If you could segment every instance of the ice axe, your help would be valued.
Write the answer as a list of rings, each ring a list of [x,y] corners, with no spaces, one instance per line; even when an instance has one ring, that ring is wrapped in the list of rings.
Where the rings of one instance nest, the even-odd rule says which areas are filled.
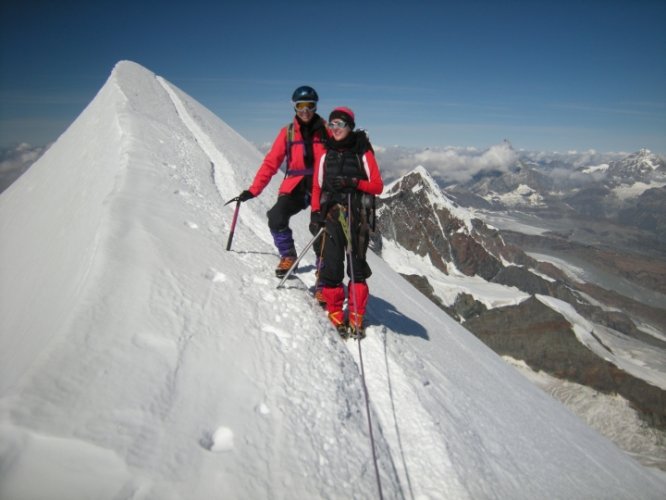
[[[235,201],[237,206],[235,208],[229,235],[227,243],[226,250],[229,251],[231,247],[236,225],[238,217],[241,201],[239,195],[225,203],[225,206]]]

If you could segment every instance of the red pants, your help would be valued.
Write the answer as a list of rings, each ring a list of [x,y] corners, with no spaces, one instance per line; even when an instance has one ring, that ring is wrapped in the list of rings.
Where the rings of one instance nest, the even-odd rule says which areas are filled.
[[[369,296],[369,290],[366,282],[350,284],[348,292],[348,311],[357,313],[364,316]],[[333,287],[325,286],[322,291],[326,304],[326,309],[329,313],[342,311],[345,297],[345,291],[343,285]]]

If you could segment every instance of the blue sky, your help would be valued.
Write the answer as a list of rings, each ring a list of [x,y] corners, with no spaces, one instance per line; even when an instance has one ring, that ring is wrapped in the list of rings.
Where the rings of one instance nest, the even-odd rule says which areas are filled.
[[[325,116],[336,105],[348,105],[356,111],[358,126],[368,129],[373,143],[380,145],[488,147],[507,138],[516,148],[535,150],[634,151],[642,147],[666,154],[666,0],[588,1],[391,1],[227,2],[220,0],[203,2],[39,0],[3,0],[0,21],[0,147],[23,141],[39,146],[57,138],[95,96],[119,60],[132,60],[161,75],[195,98],[248,139],[257,143],[272,141],[279,127],[291,119],[290,94],[297,85],[312,84],[320,94],[320,113]]]

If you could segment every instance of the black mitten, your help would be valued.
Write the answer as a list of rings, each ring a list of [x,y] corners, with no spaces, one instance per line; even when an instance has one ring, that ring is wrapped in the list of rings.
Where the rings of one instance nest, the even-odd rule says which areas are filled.
[[[311,212],[311,221],[310,219],[309,229],[312,235],[316,235],[319,231],[325,224],[324,219],[319,211]]]

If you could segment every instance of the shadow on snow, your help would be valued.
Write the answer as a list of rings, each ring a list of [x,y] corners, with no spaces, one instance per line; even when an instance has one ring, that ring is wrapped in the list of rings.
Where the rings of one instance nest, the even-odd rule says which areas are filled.
[[[390,303],[380,298],[371,295],[368,302],[368,312],[367,317],[369,325],[377,324],[385,326],[396,333],[404,335],[415,336],[428,340],[429,338],[427,331],[422,325],[401,313]]]

